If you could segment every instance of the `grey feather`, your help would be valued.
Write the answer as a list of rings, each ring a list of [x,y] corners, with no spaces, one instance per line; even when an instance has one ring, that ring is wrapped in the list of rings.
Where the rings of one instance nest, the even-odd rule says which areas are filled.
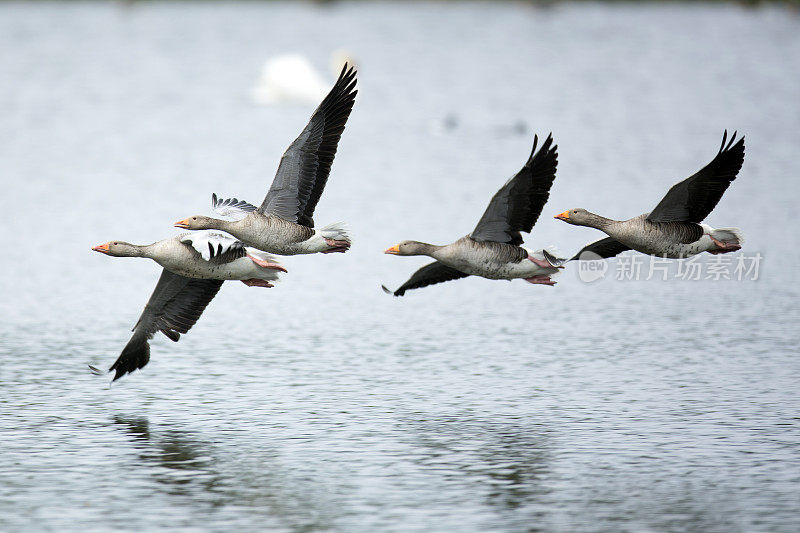
[[[537,153],[538,137],[535,137],[532,151],[528,160],[521,170],[501,187],[493,197],[479,222],[470,236],[477,241],[490,241],[515,245],[522,244],[521,231],[530,232],[549,197],[549,192],[555,178],[557,163],[557,146],[552,146],[553,138],[551,133]]]
[[[655,208],[650,213],[647,219],[653,222],[690,222],[699,223],[713,210],[730,184],[737,176],[743,164],[745,148],[743,136],[735,145],[736,131],[726,145],[727,131],[725,131],[719,152],[711,162],[695,174],[673,186]]]
[[[210,301],[215,297],[224,280],[200,279],[189,278],[175,274],[164,269],[155,288],[142,313],[133,329],[133,335],[114,364],[110,367],[109,371],[115,371],[114,380],[143,367],[148,363],[150,356],[149,341],[159,330],[173,341],[178,341],[181,334],[189,331],[199,318]]]
[[[430,285],[463,278],[469,275],[458,270],[447,266],[437,261],[424,266],[416,271],[403,285],[392,293],[396,296],[403,296],[407,290],[415,289],[425,287]],[[384,291],[391,294],[392,292],[384,286],[382,286]]]
[[[284,154],[270,189],[258,211],[263,214],[272,215],[309,227],[313,227],[313,213],[326,184],[342,133],[355,101],[356,72],[345,65],[335,85],[316,110],[305,128]]]

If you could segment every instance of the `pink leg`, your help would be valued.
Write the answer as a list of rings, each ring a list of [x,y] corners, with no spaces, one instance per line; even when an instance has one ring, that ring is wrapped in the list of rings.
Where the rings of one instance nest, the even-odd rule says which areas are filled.
[[[325,241],[331,248],[322,252],[323,253],[332,253],[339,252],[344,253],[349,249],[351,245],[350,241],[329,239],[325,238]]]
[[[540,260],[533,257],[529,255],[528,259],[538,266],[542,267],[543,268],[555,268],[562,269],[565,267],[561,266],[555,266],[550,263],[546,260]]]
[[[715,250],[711,250],[708,252],[715,255],[732,252],[742,249],[739,244],[729,243],[722,241],[720,241],[709,235],[712,241],[719,249]]]
[[[550,263],[545,260],[542,260],[534,258],[535,257],[528,255],[528,259],[538,266],[542,267],[543,268],[553,268],[553,267]]]
[[[246,285],[251,287],[255,286],[260,287],[270,288],[274,286],[268,281],[260,279],[252,278],[254,279],[240,280]]]
[[[541,284],[549,286],[553,286],[557,283],[550,279],[549,275],[541,275],[528,278],[523,278],[528,282],[534,284]]]
[[[247,257],[253,261],[256,264],[264,268],[273,269],[278,270],[283,272],[287,272],[286,268],[281,265],[277,263],[273,263],[259,259],[253,256],[248,254]]]

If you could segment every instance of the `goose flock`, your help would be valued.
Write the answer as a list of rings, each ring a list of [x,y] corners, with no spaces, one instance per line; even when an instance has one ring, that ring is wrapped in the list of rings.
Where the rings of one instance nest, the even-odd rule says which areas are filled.
[[[108,372],[115,372],[113,381],[146,365],[150,357],[149,341],[159,330],[175,342],[192,328],[225,280],[238,280],[249,286],[269,288],[285,269],[272,254],[281,255],[346,252],[352,243],[342,222],[315,229],[313,215],[331,171],[338,144],[356,99],[356,71],[346,63],[333,87],[312,115],[306,127],[284,153],[268,193],[259,207],[237,198],[220,199],[212,193],[212,210],[229,220],[196,215],[180,220],[174,226],[191,231],[144,246],[114,240],[91,249],[113,257],[147,257],[162,266],[162,273],[125,347]],[[608,236],[588,245],[568,260],[544,249],[534,251],[524,247],[521,232],[530,233],[543,211],[556,175],[558,153],[551,133],[539,147],[539,137],[534,135],[533,150],[521,170],[506,182],[492,198],[473,231],[447,245],[435,245],[407,239],[385,250],[386,254],[406,256],[425,255],[435,260],[419,269],[396,290],[382,289],[398,297],[413,289],[472,276],[496,280],[522,279],[533,284],[556,285],[552,278],[567,262],[610,258],[628,250],[665,258],[685,258],[704,252],[719,254],[740,250],[743,240],[738,228],[713,228],[703,223],[737,175],[744,161],[744,138],[736,139],[736,132],[729,139],[726,131],[715,159],[695,174],[673,186],[652,211],[624,221],[612,220],[576,207],[554,217],[570,224],[596,228]]]

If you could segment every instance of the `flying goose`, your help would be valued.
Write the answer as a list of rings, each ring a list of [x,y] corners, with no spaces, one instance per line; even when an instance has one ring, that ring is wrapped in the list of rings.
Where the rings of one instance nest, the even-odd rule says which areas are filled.
[[[533,148],[530,156],[521,170],[504,184],[493,197],[473,232],[448,245],[440,246],[414,241],[404,241],[386,250],[385,254],[402,255],[428,255],[437,260],[419,269],[403,285],[392,293],[396,296],[402,296],[409,290],[474,275],[490,279],[523,279],[534,284],[555,285],[550,276],[558,271],[557,264],[562,262],[544,250],[533,252],[521,246],[523,240],[519,232],[530,232],[549,197],[549,192],[555,177],[557,162],[557,149],[550,134],[537,153],[538,136],[534,138]],[[384,291],[391,293],[384,285]]]
[[[242,243],[222,234],[207,232],[198,232],[179,236],[142,246],[114,240],[91,249],[114,257],[144,257],[152,259],[164,267],[158,282],[139,319],[133,329],[133,335],[109,371],[115,371],[114,381],[126,374],[142,368],[148,363],[150,356],[149,340],[159,331],[175,342],[195,324],[208,304],[216,295],[224,280],[240,280],[248,286],[273,287],[270,282],[278,278],[277,271],[287,271],[268,255],[260,251],[245,247]]]
[[[610,236],[586,246],[571,259],[594,259],[611,257],[630,249],[651,255],[669,258],[685,258],[706,251],[715,255],[740,250],[743,238],[738,228],[714,228],[701,222],[713,210],[732,181],[736,178],[744,160],[744,136],[736,142],[736,131],[728,142],[725,130],[719,152],[711,162],[692,176],[674,185],[652,211],[628,220],[618,221],[605,218],[581,208],[566,211],[554,217],[574,225],[587,226],[601,230]],[[593,252],[588,256],[583,255],[587,252]]]
[[[212,194],[212,205],[218,213],[222,208],[225,213],[241,219],[230,221],[196,215],[177,222],[174,226],[185,229],[214,229],[226,231],[248,245],[267,252],[284,255],[341,252],[348,250],[351,243],[344,226],[338,223],[314,230],[313,213],[327,181],[339,141],[355,101],[356,72],[345,65],[336,83],[314,113],[303,131],[284,153],[270,189],[260,207],[241,201],[220,200]]]

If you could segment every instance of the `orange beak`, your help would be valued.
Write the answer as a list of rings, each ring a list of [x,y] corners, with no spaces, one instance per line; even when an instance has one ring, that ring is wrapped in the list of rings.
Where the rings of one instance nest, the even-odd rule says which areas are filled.
[[[176,222],[174,225],[174,227],[185,229],[188,229],[188,222],[189,218]]]
[[[391,254],[395,255],[399,254],[399,245],[395,245],[383,251],[386,254]]]
[[[98,245],[91,248],[94,252],[95,251],[103,253],[108,253],[109,249],[109,244],[111,243],[106,243],[104,244]]]
[[[554,218],[562,220],[568,220],[569,218],[569,210],[567,210],[560,214],[555,216]]]

